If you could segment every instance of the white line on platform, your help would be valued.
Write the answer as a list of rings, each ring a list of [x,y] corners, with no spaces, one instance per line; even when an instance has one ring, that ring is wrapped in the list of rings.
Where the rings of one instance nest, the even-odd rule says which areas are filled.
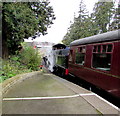
[[[3,101],[7,101],[20,100],[39,100],[52,99],[58,99],[71,98],[82,96],[95,95],[94,93],[86,93],[82,94],[78,94],[69,96],[62,96],[48,97],[30,97],[16,98],[3,98]]]
[[[47,97],[30,97],[16,98],[3,98],[3,101],[8,101],[21,100],[39,100],[52,99],[58,99],[71,98],[82,96],[93,95],[95,94],[93,93],[87,93],[85,94],[79,94],[68,96],[61,96]]]
[[[40,100],[53,99],[57,99],[70,98],[79,97],[79,94],[75,94],[77,95],[66,96],[62,96],[50,97],[28,97],[24,98],[26,97],[22,98],[3,98],[4,101],[8,101],[17,100]]]
[[[95,93],[86,93],[82,94],[78,94],[81,96],[88,96],[95,95]]]
[[[104,99],[96,94],[94,95],[97,97],[108,104],[113,107],[120,112],[120,109],[116,106]]]
[[[77,94],[69,96],[60,96],[46,97],[30,97],[16,98],[3,98],[3,101],[13,101],[26,100],[42,100],[55,99],[62,99],[69,98],[73,98],[81,96],[81,97],[84,96],[92,96],[90,95],[94,96],[93,95],[97,97],[103,101],[110,105],[116,109],[119,110],[119,108],[114,105],[101,97],[94,93],[85,93],[81,94]]]
[[[83,94],[78,94],[81,96],[88,96],[93,95],[100,99],[106,103],[113,107],[117,110],[120,111],[120,109],[116,106],[104,99],[98,95],[94,93],[90,93],[86,94],[87,93]]]

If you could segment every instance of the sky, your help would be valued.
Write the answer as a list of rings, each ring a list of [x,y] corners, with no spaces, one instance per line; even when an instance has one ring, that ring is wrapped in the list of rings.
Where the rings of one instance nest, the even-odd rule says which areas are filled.
[[[51,28],[48,28],[48,34],[44,36],[41,36],[35,39],[35,41],[40,41],[44,42],[45,41],[55,43],[60,43],[67,32],[67,30],[70,26],[70,24],[71,20],[73,23],[74,15],[75,13],[76,17],[79,10],[79,5],[81,0],[49,0],[50,2],[50,4],[53,8],[54,14],[55,12],[56,20],[53,21],[54,24],[51,25]],[[94,3],[98,1],[96,0],[84,0],[84,2],[88,11],[91,12],[92,12],[94,4],[96,4]]]

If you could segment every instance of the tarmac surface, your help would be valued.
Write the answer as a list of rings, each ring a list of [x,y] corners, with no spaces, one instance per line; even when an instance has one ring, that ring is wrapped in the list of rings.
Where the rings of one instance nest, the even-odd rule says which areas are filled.
[[[2,110],[2,114],[91,114],[91,115],[95,114],[99,115],[106,114],[113,114],[117,116],[119,116],[120,114],[119,109],[98,96],[90,91],[87,90],[63,79],[50,73],[40,73],[38,74],[33,76],[25,79],[19,82],[18,82],[13,86],[7,92],[3,94]]]

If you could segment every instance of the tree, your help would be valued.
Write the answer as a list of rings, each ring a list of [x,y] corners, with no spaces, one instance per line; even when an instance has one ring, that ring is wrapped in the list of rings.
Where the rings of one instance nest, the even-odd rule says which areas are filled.
[[[71,25],[69,29],[68,30],[68,31],[64,37],[62,42],[65,44],[70,44],[70,42],[71,42],[78,39],[86,37],[92,35],[92,33],[90,33],[91,27],[91,19],[88,14],[88,10],[87,12],[86,7],[83,1],[84,0],[81,0],[79,7],[79,13],[78,11],[79,15],[76,19],[74,16],[74,23],[72,24]]]
[[[94,7],[93,12],[90,17],[89,15],[88,15],[86,11],[85,5],[84,5],[83,1],[80,2],[80,6],[79,15],[77,18],[74,18],[74,23],[72,24],[71,25],[69,29],[68,30],[68,31],[64,37],[62,42],[65,44],[70,44],[70,42],[75,41],[73,40],[84,38],[90,36],[95,35],[99,33],[103,33],[109,31],[109,30],[113,30],[113,28],[120,28],[119,25],[120,20],[119,15],[120,17],[119,10],[120,10],[119,7],[116,9],[116,14],[115,12],[114,3],[112,2],[103,2],[100,0],[98,1],[100,2],[95,3]],[[114,20],[113,20],[113,16],[114,16]],[[113,21],[112,23],[111,24],[112,19]]]
[[[52,22],[55,18],[53,10],[51,6],[49,6],[49,4],[48,0],[44,1],[41,0],[41,2],[21,2],[3,3],[3,10],[2,25],[3,23],[2,30],[3,30],[2,37],[3,41],[2,43],[4,51],[3,52],[3,57],[8,56],[8,54],[15,54],[15,51],[18,50],[20,45],[24,38],[29,38],[27,37],[33,36],[34,39],[36,36],[40,36],[41,34],[45,35],[47,31],[47,28],[54,22]]]
[[[43,35],[47,34],[47,28],[50,27],[51,24],[53,24],[53,20],[55,20],[55,16],[53,10],[54,9],[50,6],[49,5],[50,2],[48,0],[44,1],[46,0],[43,0],[43,2],[32,2],[34,3],[30,2],[28,4],[29,6],[32,11],[34,11],[35,14],[37,19],[38,19],[39,30],[38,30],[37,34],[40,33],[38,34],[43,34]]]
[[[114,3],[112,2],[101,2],[101,0],[98,0],[100,1],[96,3],[94,7],[94,11],[92,15],[93,20],[94,24],[93,22],[95,29],[96,27],[96,34],[101,33],[107,32],[108,30],[109,25],[110,27],[110,22],[112,18],[114,11]]]
[[[112,30],[120,29],[120,4],[117,5],[119,6],[115,9],[115,13],[113,19],[113,20],[109,28],[109,30],[113,31]]]

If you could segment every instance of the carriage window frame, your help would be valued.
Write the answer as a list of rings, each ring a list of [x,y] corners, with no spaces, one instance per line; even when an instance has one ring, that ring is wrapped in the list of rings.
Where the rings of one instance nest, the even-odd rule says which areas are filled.
[[[79,65],[84,66],[85,62],[85,58],[86,50],[86,46],[81,46],[77,48],[75,54],[75,64]],[[80,62],[78,61],[76,57],[80,57],[81,61],[80,59]],[[80,56],[77,56],[78,55]]]
[[[70,50],[69,58],[69,62],[73,62],[73,50]]]
[[[100,44],[96,45],[98,44],[94,45],[93,46],[93,51],[91,52],[95,53],[112,53],[113,51],[113,47],[114,47],[112,43],[108,43],[110,44]],[[108,47],[109,49],[108,45],[109,46],[112,45],[112,50],[110,47],[111,51],[108,51]],[[102,46],[106,46],[106,50],[103,52],[103,48],[105,48]],[[100,46],[100,47],[99,48],[99,46]]]
[[[114,47],[112,43],[106,43],[104,44],[97,44],[93,45],[92,58],[92,66],[91,64],[92,68],[98,69],[104,71],[110,71],[111,69],[112,55]],[[96,64],[95,66],[95,62],[97,62]],[[101,59],[102,62],[100,62]],[[99,46],[101,47],[98,47]],[[105,60],[102,60],[103,59]],[[102,67],[99,67],[100,66]]]

